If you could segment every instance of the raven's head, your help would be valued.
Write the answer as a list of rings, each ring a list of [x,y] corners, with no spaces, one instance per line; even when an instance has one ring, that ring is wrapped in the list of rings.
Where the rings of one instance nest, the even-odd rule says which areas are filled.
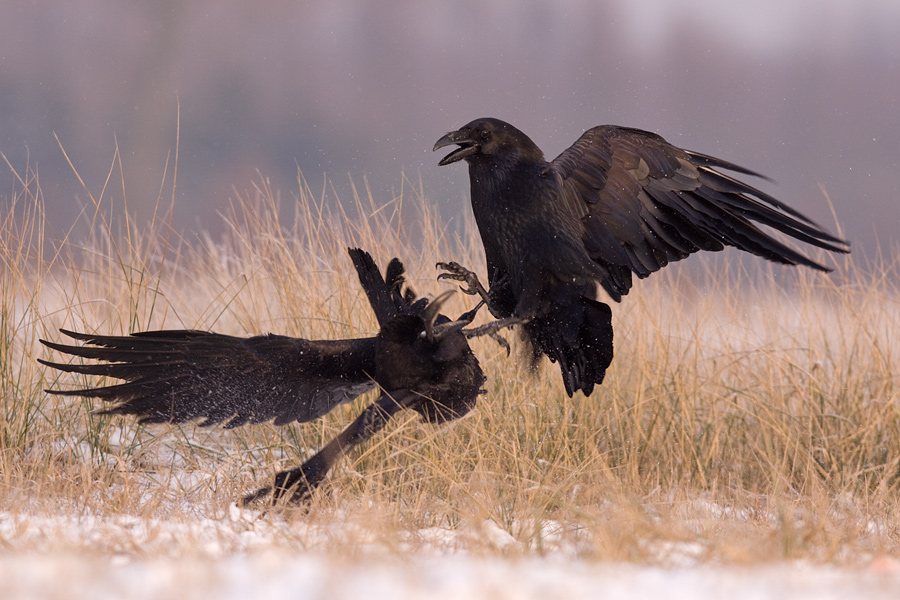
[[[454,144],[460,146],[438,162],[441,166],[464,160],[471,163],[486,159],[496,161],[507,159],[516,160],[525,157],[543,161],[543,154],[530,138],[522,132],[506,122],[493,118],[480,118],[469,123],[458,130],[446,134],[435,143],[433,150]]]
[[[400,315],[383,325],[377,337],[380,363],[393,363],[390,368],[391,373],[385,373],[386,378],[397,379],[402,372],[408,379],[431,376],[435,364],[457,359],[469,351],[467,341],[462,329],[472,321],[465,314],[462,320],[452,321],[440,314],[440,309],[454,291],[450,290],[433,299],[424,309],[422,313],[417,315]],[[411,387],[413,382],[406,381],[404,385],[395,387]],[[385,365],[379,364],[379,371]]]
[[[473,407],[486,379],[477,359],[470,348],[463,327],[470,323],[473,313],[467,313],[455,322],[440,314],[441,307],[453,292],[448,291],[433,299],[420,314],[406,314],[398,316],[383,325],[376,339],[376,380],[386,393],[412,392],[419,398],[406,406],[420,413],[425,420],[431,423],[438,423],[461,417]]]

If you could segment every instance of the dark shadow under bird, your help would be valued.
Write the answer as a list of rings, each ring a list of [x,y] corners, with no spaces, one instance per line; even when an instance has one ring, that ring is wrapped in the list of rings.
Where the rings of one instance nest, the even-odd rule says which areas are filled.
[[[275,501],[292,489],[292,500],[303,500],[324,478],[327,472],[343,455],[378,432],[401,408],[417,411],[427,422],[440,423],[461,417],[472,409],[486,379],[462,328],[471,322],[478,307],[453,322],[438,312],[451,291],[431,300],[417,298],[404,284],[404,267],[398,259],[392,259],[383,277],[369,253],[352,248],[348,251],[381,330],[375,337],[338,340],[309,340],[271,334],[245,338],[193,330],[169,330],[134,333],[128,336],[106,336],[60,331],[85,345],[68,345],[41,340],[49,349],[101,363],[63,364],[38,359],[42,364],[65,372],[112,377],[125,383],[75,390],[46,390],[53,394],[98,398],[116,404],[100,413],[139,416],[141,423],[182,423],[201,418],[200,426],[222,424],[227,428],[273,420],[276,425],[311,421],[377,387],[381,394],[348,427],[300,467],[278,472],[274,484],[244,498],[245,504],[271,494]]]
[[[611,125],[590,128],[570,147],[549,163],[533,140],[513,126],[498,119],[481,118],[441,137],[433,147],[458,146],[438,163],[442,166],[463,160],[468,164],[472,208],[485,250],[489,288],[485,290],[474,273],[455,263],[438,264],[447,270],[439,277],[466,282],[465,292],[480,293],[494,317],[522,323],[524,336],[533,349],[535,362],[545,355],[559,364],[568,396],[580,389],[587,396],[601,383],[613,356],[613,333],[610,306],[596,300],[598,283],[616,303],[632,288],[632,273],[641,278],[701,250],[719,251],[728,245],[778,263],[805,266],[822,271],[831,270],[789,246],[758,226],[764,225],[798,241],[833,252],[849,253],[849,243],[832,235],[793,208],[763,192],[720,171],[724,170],[752,176],[759,174],[721,159],[675,147],[654,133]]]

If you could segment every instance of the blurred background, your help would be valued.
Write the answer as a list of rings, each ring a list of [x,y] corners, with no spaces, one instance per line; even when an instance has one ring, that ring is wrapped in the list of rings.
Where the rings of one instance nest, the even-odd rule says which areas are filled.
[[[900,219],[900,3],[895,0],[679,0],[574,0],[557,2],[354,0],[311,2],[272,0],[253,3],[221,0],[115,2],[111,0],[4,0],[0,12],[0,150],[17,172],[36,168],[54,229],[64,233],[90,201],[56,141],[62,145],[90,191],[98,195],[119,151],[130,213],[139,219],[149,218],[161,190],[168,205],[180,104],[180,135],[175,215],[180,229],[218,231],[229,199],[265,178],[286,200],[297,194],[298,171],[319,191],[327,175],[339,196],[367,183],[377,201],[387,203],[408,186],[420,187],[448,220],[468,211],[468,178],[464,166],[439,167],[431,146],[444,133],[480,116],[497,116],[521,128],[552,158],[593,125],[611,123],[649,129],[680,146],[725,158],[765,174],[778,182],[761,186],[835,231],[824,189],[857,253],[896,244]],[[2,162],[6,190],[0,202],[8,202],[17,184],[9,167]],[[123,192],[118,173],[103,197],[119,205]]]

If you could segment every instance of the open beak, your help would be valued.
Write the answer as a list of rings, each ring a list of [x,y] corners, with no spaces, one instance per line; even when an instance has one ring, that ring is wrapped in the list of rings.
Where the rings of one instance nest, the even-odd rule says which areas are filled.
[[[433,151],[455,144],[460,146],[438,162],[439,166],[450,164],[466,158],[479,152],[481,148],[470,137],[470,131],[463,129],[448,133],[439,139],[434,145]]]
[[[424,317],[425,325],[425,330],[427,338],[431,343],[440,339],[452,330],[448,326],[459,322],[445,323],[436,326],[435,322],[440,312],[441,307],[454,292],[454,290],[449,290],[444,292],[432,300],[425,309]],[[467,323],[464,323],[458,327],[463,328]]]

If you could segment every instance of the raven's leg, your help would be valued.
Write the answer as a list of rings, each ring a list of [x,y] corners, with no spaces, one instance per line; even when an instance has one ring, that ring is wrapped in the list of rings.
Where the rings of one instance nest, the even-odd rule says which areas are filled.
[[[346,428],[317,453],[299,467],[279,472],[276,476],[273,486],[268,486],[244,497],[241,504],[245,506],[272,493],[275,502],[293,488],[291,502],[300,502],[308,498],[312,491],[321,483],[332,466],[350,450],[379,432],[398,411],[412,403],[418,396],[413,393],[403,391],[393,397],[384,392],[375,403],[370,405]]]
[[[468,338],[477,337],[486,335],[495,341],[506,350],[507,356],[509,356],[511,350],[508,341],[498,333],[501,329],[528,322],[528,319],[517,317],[506,317],[508,318],[497,319],[493,321],[477,327],[463,330],[464,335]]]
[[[465,287],[460,286],[461,291],[469,295],[479,295],[490,309],[490,298],[488,292],[480,282],[476,274],[455,262],[446,263],[442,262],[437,262],[436,267],[444,271],[437,276],[438,281],[444,279],[465,283]]]
[[[494,320],[483,325],[469,329],[464,329],[463,332],[467,338],[478,337],[487,335],[495,339],[495,337],[500,330],[520,324],[526,323],[531,319],[513,316]]]
[[[464,315],[471,319],[482,305],[487,305],[489,311],[496,316],[492,307],[489,293],[480,282],[476,274],[455,262],[446,263],[438,262],[435,267],[444,271],[437,276],[438,281],[443,279],[463,282],[466,287],[460,286],[461,291],[469,295],[478,295],[483,299],[475,308]],[[497,332],[505,327],[521,323],[523,321],[510,317],[469,330],[463,330],[467,337],[476,337],[487,335],[496,342],[510,354],[510,344]]]

